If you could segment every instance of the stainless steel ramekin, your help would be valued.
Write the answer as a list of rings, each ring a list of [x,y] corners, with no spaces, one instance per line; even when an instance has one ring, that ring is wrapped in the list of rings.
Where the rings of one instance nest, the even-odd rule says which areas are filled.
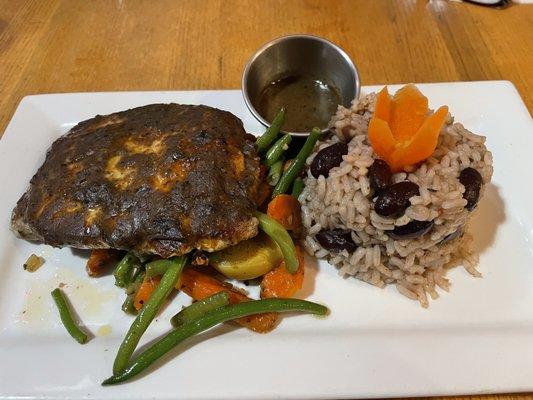
[[[325,39],[310,35],[290,35],[275,39],[264,45],[250,58],[245,67],[242,78],[242,91],[246,105],[255,118],[264,125],[268,127],[271,121],[267,121],[260,115],[255,106],[261,91],[267,84],[284,75],[291,74],[309,74],[318,77],[338,90],[343,106],[348,107],[352,99],[357,98],[360,92],[360,78],[356,67],[346,52],[333,43]],[[296,136],[307,136],[310,132],[286,132]]]

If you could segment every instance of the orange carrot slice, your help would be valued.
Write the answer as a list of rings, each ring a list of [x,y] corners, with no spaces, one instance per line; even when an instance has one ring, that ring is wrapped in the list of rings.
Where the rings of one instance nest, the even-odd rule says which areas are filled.
[[[408,140],[417,132],[426,118],[428,113],[428,100],[413,84],[409,84],[398,90],[393,97],[391,109],[389,123],[390,128],[395,139],[401,142]]]
[[[375,109],[373,117],[389,122],[390,118],[391,110],[392,106],[391,99],[390,94],[389,96],[387,85],[378,93],[376,100]]]
[[[371,118],[368,129],[368,137],[372,147],[376,154],[382,159],[387,160],[390,156],[394,150],[396,145],[396,141],[392,134],[392,133],[388,124],[386,121],[376,118]]]
[[[178,288],[186,293],[195,300],[200,300],[224,290],[229,296],[229,300],[230,304],[233,304],[249,300],[247,296],[240,292],[234,289],[232,285],[220,281],[212,276],[193,268],[186,268],[181,275]]]
[[[304,256],[300,247],[296,246],[299,265],[297,271],[293,274],[288,272],[283,260],[280,265],[265,275],[261,283],[261,298],[271,298],[275,297],[280,298],[288,298],[293,296],[297,291],[301,289],[303,285],[305,265]]]
[[[91,251],[91,253],[86,265],[86,269],[89,275],[93,277],[101,274],[104,269],[113,258],[115,258],[117,252],[115,250],[105,249],[96,249]]]
[[[229,296],[229,303],[233,304],[252,300],[245,295],[237,290],[230,284],[222,282],[211,276],[201,272],[193,268],[187,268],[183,271],[178,287],[195,300],[200,300],[224,290]],[[263,333],[268,332],[274,328],[277,318],[277,314],[273,313],[265,313],[241,318],[236,320],[236,322],[256,332]]]
[[[137,291],[135,295],[134,302],[134,307],[138,312],[148,300],[157,286],[159,285],[160,280],[160,276],[155,276],[151,278],[145,278]]]
[[[286,230],[293,230],[299,228],[301,224],[301,215],[300,204],[294,196],[286,194],[282,194],[277,196],[268,203],[267,214],[281,224]]]
[[[393,153],[390,160],[392,171],[400,171],[404,166],[413,165],[424,160],[432,155],[437,145],[439,135],[448,113],[448,106],[442,106],[433,114],[426,119],[423,124],[414,136],[407,142],[403,145],[398,147]]]

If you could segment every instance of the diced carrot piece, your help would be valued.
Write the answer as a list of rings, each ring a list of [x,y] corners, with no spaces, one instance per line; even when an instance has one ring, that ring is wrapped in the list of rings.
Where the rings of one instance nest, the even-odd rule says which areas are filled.
[[[389,122],[389,126],[394,137],[397,141],[402,142],[410,139],[419,129],[426,118],[428,113],[428,100],[412,83],[403,87],[396,92],[392,100]]]
[[[87,274],[92,277],[100,275],[111,260],[115,257],[117,252],[115,250],[105,249],[96,249],[91,251],[91,253],[86,265]]]
[[[377,118],[388,122],[390,121],[390,117],[392,105],[391,102],[391,98],[388,92],[387,85],[378,93],[376,100],[375,108],[373,118]]]
[[[448,106],[442,106],[433,114],[426,119],[414,137],[403,146],[398,147],[393,153],[390,160],[390,166],[393,171],[399,171],[404,167],[408,165],[413,165],[426,159],[432,155],[437,145],[439,135],[448,113]]]
[[[263,314],[258,314],[240,318],[236,320],[237,323],[255,332],[260,333],[267,333],[271,331],[275,328],[276,323],[278,319],[278,313],[261,313]]]
[[[148,300],[157,286],[159,285],[160,280],[160,276],[155,276],[151,278],[145,278],[137,291],[135,295],[134,302],[134,307],[138,312]]]
[[[303,252],[299,246],[296,247],[299,265],[297,271],[293,274],[287,271],[283,260],[280,265],[265,275],[261,283],[261,298],[270,298],[274,297],[281,298],[285,298],[292,297],[296,292],[302,288],[304,279],[305,264]]]
[[[229,303],[233,304],[252,300],[245,295],[237,290],[230,284],[222,282],[211,276],[201,272],[193,268],[186,268],[183,272],[177,288],[183,291],[195,300],[200,300],[224,290],[229,296]],[[263,333],[268,332],[274,328],[277,318],[277,313],[265,313],[237,319],[236,322],[245,327],[256,332]]]
[[[396,145],[396,141],[394,138],[387,122],[383,120],[375,118],[371,118],[368,129],[368,137],[372,147],[376,154],[382,159],[386,161],[390,156],[394,150]]]
[[[250,300],[247,296],[235,289],[232,285],[225,282],[222,282],[212,276],[202,272],[194,268],[186,268],[181,275],[179,284],[181,289],[195,300],[200,300],[224,290],[229,296],[229,303],[232,304]]]
[[[301,223],[301,215],[300,204],[294,196],[286,194],[282,194],[277,196],[268,203],[267,214],[281,224],[286,230],[294,230],[300,227]]]

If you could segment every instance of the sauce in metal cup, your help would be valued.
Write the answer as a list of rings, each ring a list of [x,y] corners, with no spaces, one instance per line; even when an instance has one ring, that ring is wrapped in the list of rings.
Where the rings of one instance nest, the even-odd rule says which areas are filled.
[[[287,110],[286,120],[282,130],[295,136],[307,136],[312,127],[317,126],[324,130],[339,104],[348,107],[352,99],[358,98],[360,90],[360,81],[356,67],[347,54],[339,47],[325,39],[309,35],[290,35],[273,40],[262,47],[249,59],[244,71],[242,81],[242,90],[246,105],[257,120],[267,127],[279,109],[284,106]]]

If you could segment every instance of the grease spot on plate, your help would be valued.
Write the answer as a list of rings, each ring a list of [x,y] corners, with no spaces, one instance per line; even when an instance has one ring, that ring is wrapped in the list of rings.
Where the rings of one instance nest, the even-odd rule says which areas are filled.
[[[79,315],[80,319],[97,317],[102,315],[103,311],[103,306],[116,298],[117,294],[111,290],[106,290],[101,288],[97,279],[92,280],[91,278],[85,276],[81,277],[77,276],[73,271],[64,267],[59,267],[51,278],[43,280],[33,279],[29,281],[25,295],[24,304],[17,322],[34,327],[50,327],[60,323],[50,292],[60,286],[66,295],[75,312]]]
[[[112,331],[112,330],[111,326],[106,324],[107,325],[102,325],[97,331],[97,335],[100,336],[105,336],[109,335]]]

